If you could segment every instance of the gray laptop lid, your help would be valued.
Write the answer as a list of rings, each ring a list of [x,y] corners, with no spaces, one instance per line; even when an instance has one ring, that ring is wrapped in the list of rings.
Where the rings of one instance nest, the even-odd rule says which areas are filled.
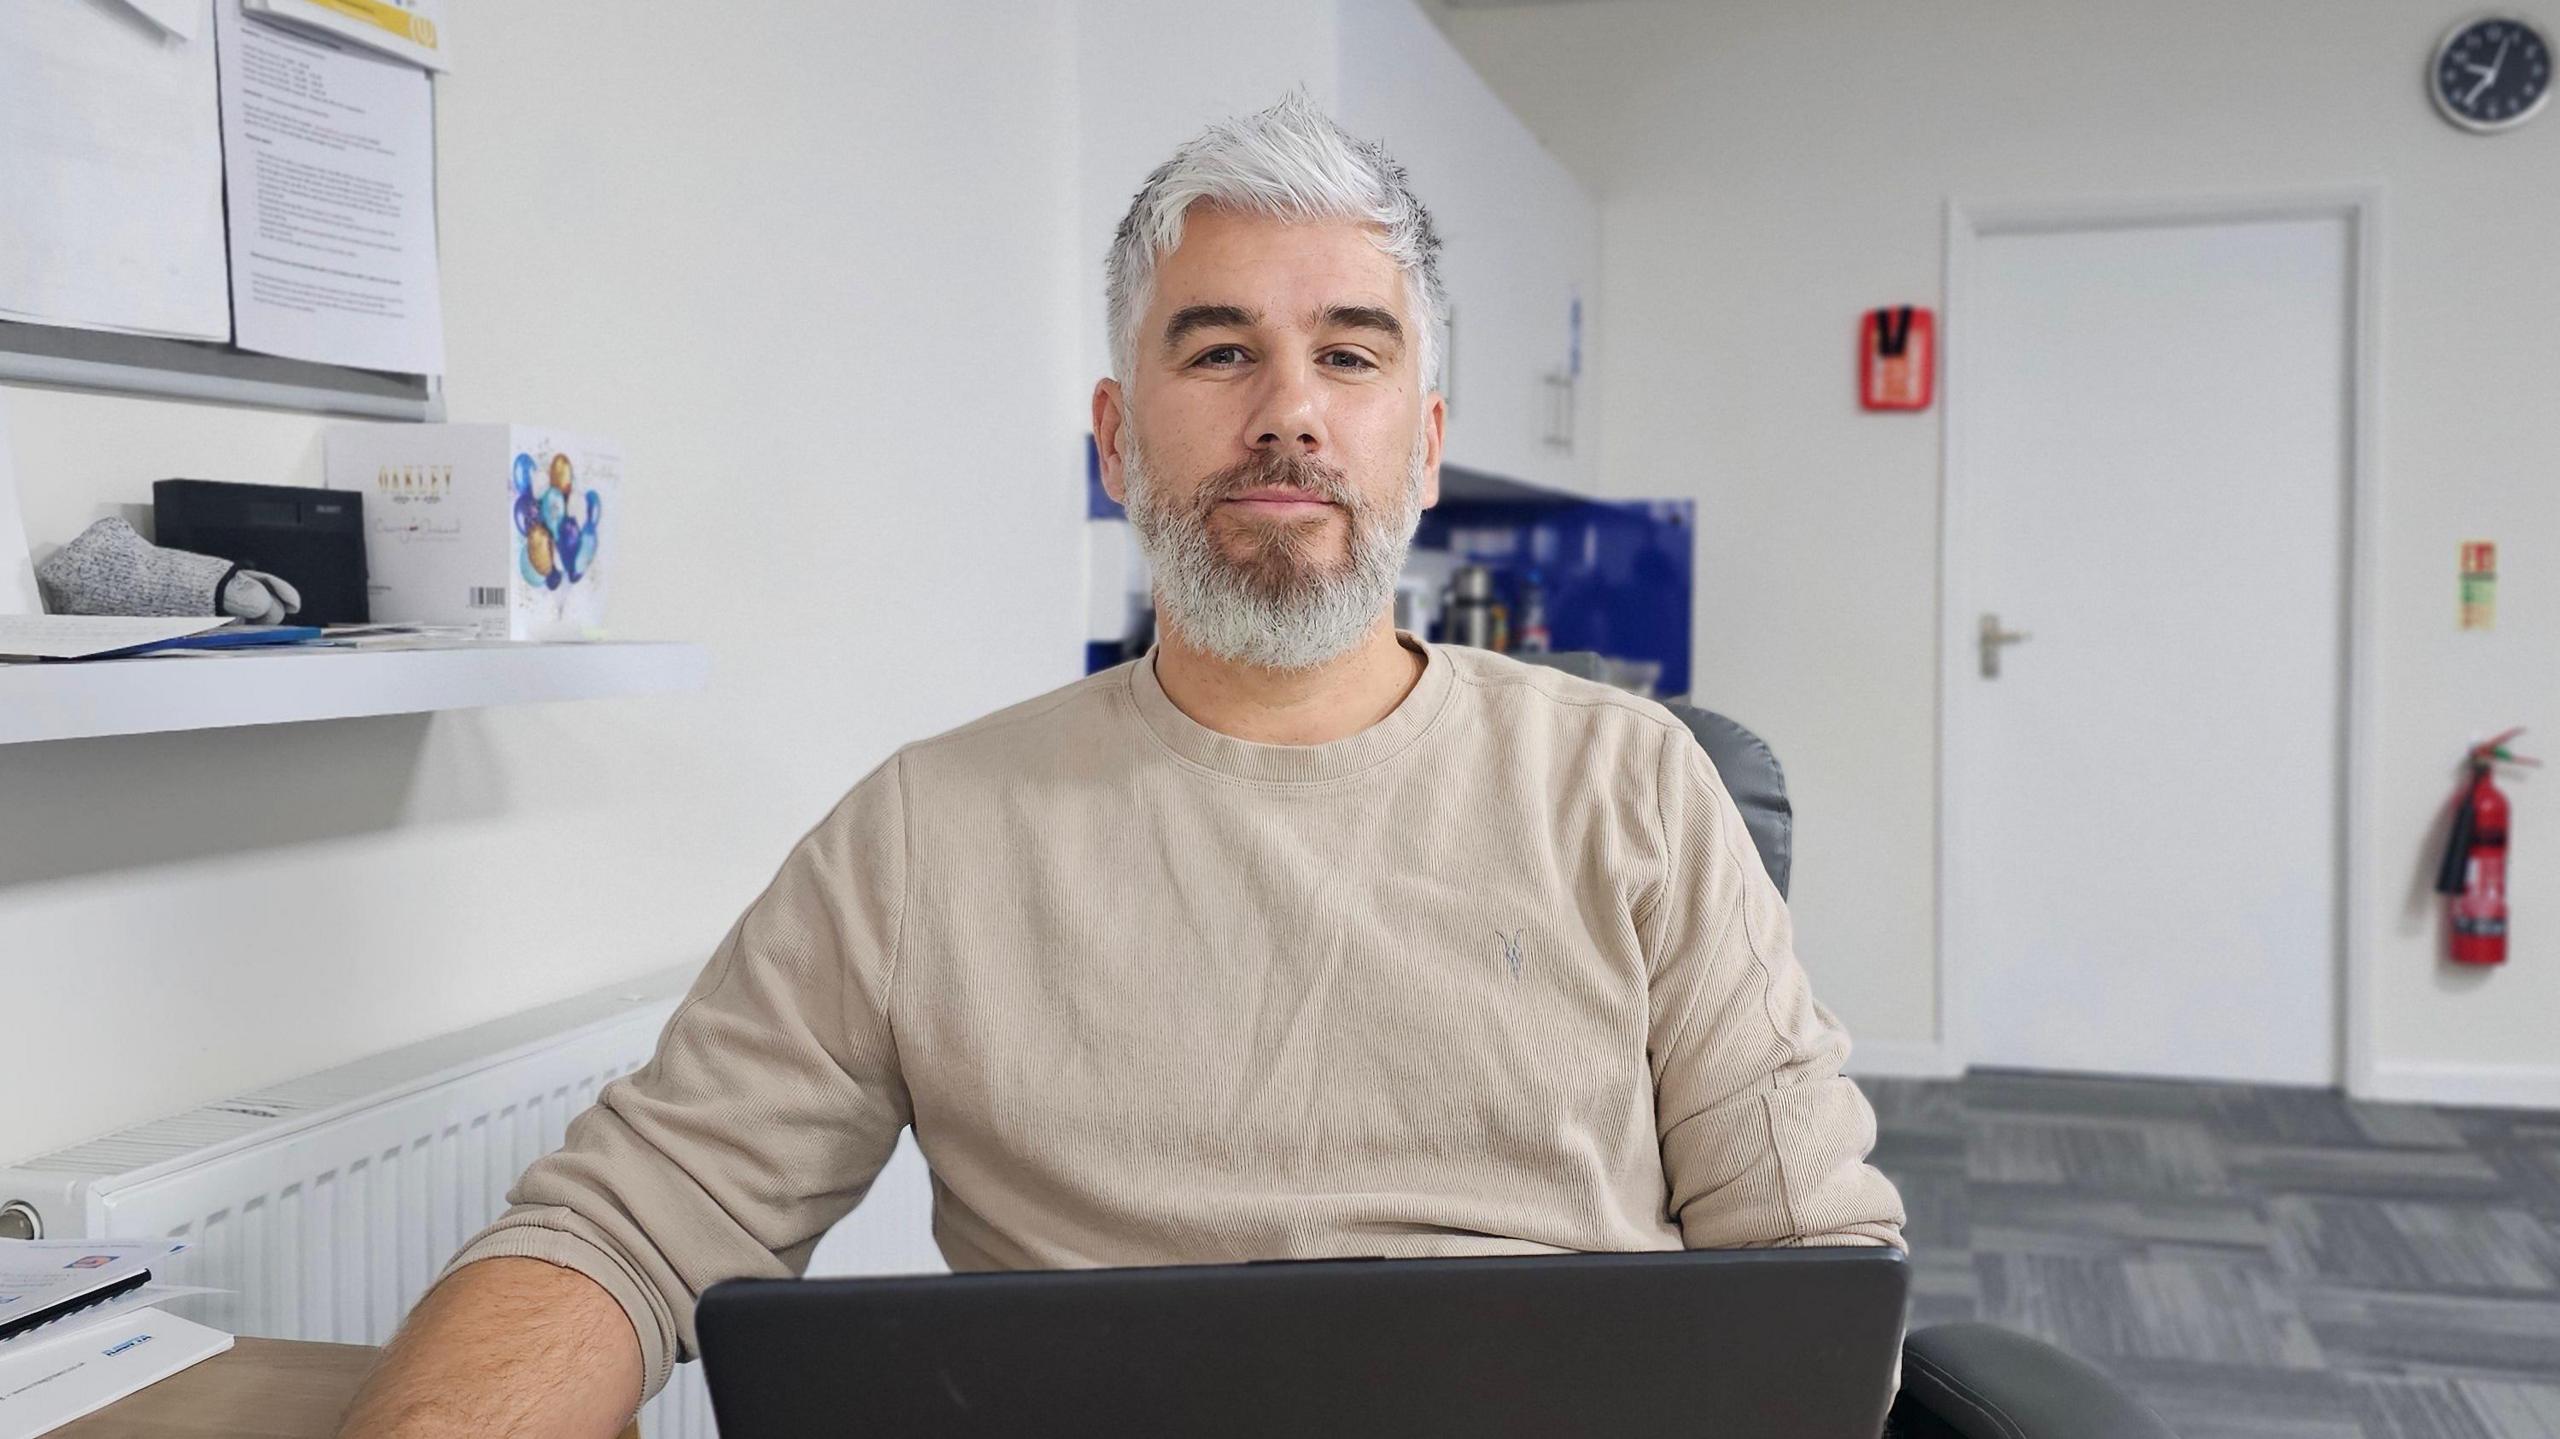
[[[709,1289],[696,1312],[702,1352],[722,1439],[847,1433],[925,1439],[1066,1439],[1070,1436],[1417,1436],[1716,1435],[1726,1439],[1874,1439],[1882,1427],[1901,1330],[1908,1268],[1891,1248],[1828,1248],[1453,1259],[1356,1260],[864,1279],[727,1281]]]

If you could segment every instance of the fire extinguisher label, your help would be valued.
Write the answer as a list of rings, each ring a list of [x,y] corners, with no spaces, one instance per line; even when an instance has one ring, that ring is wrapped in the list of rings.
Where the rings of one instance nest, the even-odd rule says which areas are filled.
[[[2454,958],[2463,963],[2494,964],[2503,961],[2508,930],[2507,900],[2504,890],[2504,852],[2495,850],[2472,854],[2467,865],[2464,890],[2448,906]]]

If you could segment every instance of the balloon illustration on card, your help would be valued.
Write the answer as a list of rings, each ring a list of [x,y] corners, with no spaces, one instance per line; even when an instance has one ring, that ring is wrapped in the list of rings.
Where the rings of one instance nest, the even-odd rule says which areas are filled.
[[[575,462],[565,450],[555,450],[542,459],[529,452],[516,453],[513,464],[513,524],[518,536],[516,558],[520,575],[534,590],[556,592],[585,580],[595,566],[599,544],[602,497],[594,488],[580,488]]]

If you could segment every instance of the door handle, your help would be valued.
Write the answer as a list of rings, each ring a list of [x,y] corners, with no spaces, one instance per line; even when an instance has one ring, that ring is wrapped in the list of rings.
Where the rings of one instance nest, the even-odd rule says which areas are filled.
[[[2031,636],[2028,632],[2003,630],[1995,613],[1984,613],[1981,617],[1979,632],[1980,668],[1983,679],[1997,679],[2001,672],[2001,653],[2006,646],[2028,640]]]

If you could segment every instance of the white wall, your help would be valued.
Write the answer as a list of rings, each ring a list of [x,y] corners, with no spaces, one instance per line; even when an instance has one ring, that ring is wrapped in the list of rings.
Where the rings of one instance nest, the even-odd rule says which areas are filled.
[[[1355,135],[1384,138],[1430,210],[1444,243],[1442,270],[1456,320],[1447,451],[1448,462],[1583,493],[1597,486],[1598,406],[1586,386],[1575,391],[1579,417],[1571,450],[1548,444],[1550,393],[1545,377],[1570,368],[1572,300],[1583,299],[1586,354],[1595,342],[1600,258],[1599,212],[1579,180],[1543,146],[1414,4],[1342,0],[1342,121]]]
[[[454,0],[465,64],[439,87],[441,212],[454,418],[532,418],[618,437],[630,460],[612,619],[621,635],[698,640],[716,657],[711,690],[698,695],[0,748],[0,1160],[676,962],[699,962],[804,829],[894,746],[1068,680],[1079,671],[1084,334],[1076,297],[1097,285],[1061,232],[1078,216],[1071,18],[1064,0],[985,6],[760,3],[723,9],[568,6]],[[319,421],[303,415],[12,389],[6,403],[31,534],[57,542],[171,475],[317,483]]]
[[[1113,232],[1148,174],[1207,125],[1269,106],[1296,87],[1328,109],[1339,100],[1339,72],[1334,0],[1084,0],[1075,6],[1075,68],[1079,99],[1077,248],[1080,352],[1088,379],[1109,373],[1102,272]]]
[[[2426,889],[2461,749],[2510,722],[2560,741],[2560,544],[2560,351],[2550,341],[2560,317],[2560,116],[2484,141],[2437,119],[2421,87],[2425,58],[2452,10],[2394,0],[2264,0],[2241,23],[2217,0],[1889,3],[1884,0],[1617,0],[1443,15],[1462,51],[1602,196],[1605,251],[1604,486],[1619,493],[1693,493],[1700,501],[1698,692],[1769,735],[1796,789],[1798,929],[1819,985],[1865,1043],[1916,1055],[1932,1038],[1938,419],[1862,415],[1851,392],[1853,323],[1864,307],[1940,299],[1946,200],[2204,194],[2362,181],[2384,185],[2379,684],[2373,891],[2349,921],[2371,935],[2377,1091],[2560,1100],[2560,787],[2539,776],[2517,782],[2514,957],[2502,973],[2457,973],[2437,960],[2439,908]],[[2470,537],[2500,542],[2503,592],[2494,634],[2454,631],[2456,544]],[[2234,742],[2282,743],[2234,716]]]

